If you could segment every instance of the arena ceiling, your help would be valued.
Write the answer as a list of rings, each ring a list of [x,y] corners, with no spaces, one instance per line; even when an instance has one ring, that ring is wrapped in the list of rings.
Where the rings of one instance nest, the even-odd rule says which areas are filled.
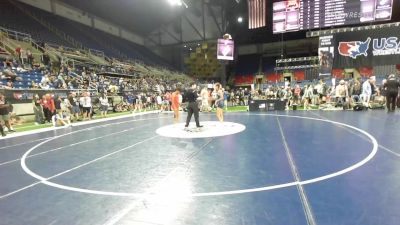
[[[172,20],[178,16],[178,9],[172,6],[165,0],[61,0],[62,2],[75,7],[121,26],[144,36],[158,27],[162,24]]]
[[[245,0],[184,0],[188,8],[183,7],[171,6],[167,0],[69,0],[59,0],[62,2],[123,27],[148,39],[152,42],[155,42],[160,45],[166,45],[199,41],[220,37],[225,30],[223,18],[222,11]]]
[[[167,0],[58,0],[60,1],[99,17],[139,34],[146,39],[147,45],[172,45],[188,43],[196,43],[208,40],[214,40],[220,37],[225,33],[231,33],[237,44],[276,42],[289,40],[302,39],[306,37],[306,31],[295,32],[275,35],[272,34],[272,29],[271,14],[267,15],[267,26],[263,28],[251,30],[247,29],[247,0],[184,0],[187,4],[189,8],[181,7],[174,7],[169,4]],[[394,7],[392,22],[396,21],[400,21],[400,7]],[[242,16],[244,20],[243,24],[238,24],[236,20],[238,16]],[[279,0],[270,0],[268,3],[268,8],[272,8],[272,3]],[[394,0],[395,5],[399,6],[400,0]]]

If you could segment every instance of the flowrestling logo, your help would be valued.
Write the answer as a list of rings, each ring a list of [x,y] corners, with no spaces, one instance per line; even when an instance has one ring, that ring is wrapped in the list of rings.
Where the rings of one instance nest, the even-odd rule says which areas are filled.
[[[366,41],[357,41],[343,42],[339,42],[338,51],[340,55],[350,57],[354,59],[355,59],[359,56],[364,55],[366,58],[368,55],[368,53],[367,53],[371,39],[369,36]]]
[[[384,38],[378,38],[372,39],[372,55],[375,56],[396,55],[400,55],[400,41],[398,37],[386,37]],[[355,59],[359,56],[368,57],[368,51],[370,47],[371,39],[369,36],[365,41],[359,41],[339,42],[338,51],[340,55],[348,57]]]

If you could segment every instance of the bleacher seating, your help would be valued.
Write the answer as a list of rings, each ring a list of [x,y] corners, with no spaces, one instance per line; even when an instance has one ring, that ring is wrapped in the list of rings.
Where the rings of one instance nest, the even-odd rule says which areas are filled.
[[[36,83],[40,83],[42,79],[43,75],[43,73],[39,70],[35,69],[31,71],[17,71],[14,67],[13,71],[17,74],[17,76],[21,78],[23,80],[13,82],[14,88],[21,89],[26,89],[31,87],[31,85],[32,81]],[[6,85],[7,81],[7,79],[0,79],[0,84],[5,85]],[[3,62],[0,62],[0,71],[3,71]]]
[[[0,26],[10,29],[17,30],[24,33],[28,33],[32,35],[32,38],[39,42],[47,42],[60,45],[68,46],[69,44],[53,33],[48,30],[47,28],[28,16],[20,10],[13,5],[6,1],[0,1]]]
[[[142,61],[149,65],[156,65],[166,67],[170,67],[170,65],[163,59],[145,47],[126,40],[101,31],[67,19],[57,16],[53,14],[36,8],[22,3],[17,3],[22,7],[27,10],[38,18],[41,18],[82,44],[86,48],[103,51],[108,57],[121,58],[121,55],[124,55],[131,59]],[[31,34],[33,39],[40,42],[45,42],[64,46],[71,47],[71,43],[69,43],[62,38],[51,31],[46,27],[37,21],[27,15],[20,9],[7,1],[0,1],[0,26]]]

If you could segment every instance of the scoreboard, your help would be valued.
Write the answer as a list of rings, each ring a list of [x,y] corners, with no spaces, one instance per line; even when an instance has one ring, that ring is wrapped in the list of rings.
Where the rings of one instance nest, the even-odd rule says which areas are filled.
[[[273,2],[273,33],[279,33],[302,30],[315,29],[329,27],[373,22],[378,21],[390,20],[392,15],[393,0],[286,0],[286,1]]]

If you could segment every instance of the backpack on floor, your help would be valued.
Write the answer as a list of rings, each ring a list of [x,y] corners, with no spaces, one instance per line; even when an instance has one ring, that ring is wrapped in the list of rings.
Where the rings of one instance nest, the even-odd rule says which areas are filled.
[[[362,111],[367,109],[364,105],[360,104],[356,104],[353,108],[354,111]]]

